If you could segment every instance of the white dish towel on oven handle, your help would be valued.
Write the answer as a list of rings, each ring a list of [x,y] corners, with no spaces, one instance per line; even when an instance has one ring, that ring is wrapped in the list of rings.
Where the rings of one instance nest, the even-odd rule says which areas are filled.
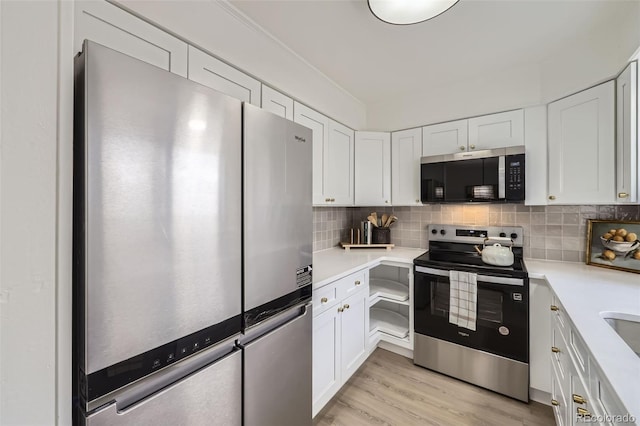
[[[449,270],[450,286],[450,299],[449,322],[476,332],[477,308],[477,273]]]

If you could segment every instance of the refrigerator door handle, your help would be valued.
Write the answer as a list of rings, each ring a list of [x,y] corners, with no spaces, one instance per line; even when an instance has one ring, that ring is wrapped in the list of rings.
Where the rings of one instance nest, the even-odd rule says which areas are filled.
[[[244,349],[254,341],[271,332],[287,324],[297,320],[309,314],[310,309],[312,305],[309,301],[306,301],[302,304],[291,308],[282,313],[271,318],[250,329],[246,330],[244,336],[241,336],[237,343],[239,347]]]
[[[169,389],[180,384],[181,381],[195,372],[218,362],[219,362],[240,350],[235,346],[233,341],[228,341],[221,345],[204,351],[170,366],[165,370],[141,380],[129,388],[112,397],[115,401],[116,407],[118,412],[123,414],[138,407],[148,399],[152,397],[160,390],[165,388]]]

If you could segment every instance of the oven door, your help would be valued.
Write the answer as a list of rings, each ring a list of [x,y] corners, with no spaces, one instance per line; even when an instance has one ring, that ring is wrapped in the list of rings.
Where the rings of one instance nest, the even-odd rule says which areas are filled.
[[[476,331],[463,328],[449,322],[449,301],[450,295],[449,270],[416,266],[414,277],[414,320],[416,333],[440,339],[523,362],[528,363],[528,304],[528,279],[477,274],[477,314]]]

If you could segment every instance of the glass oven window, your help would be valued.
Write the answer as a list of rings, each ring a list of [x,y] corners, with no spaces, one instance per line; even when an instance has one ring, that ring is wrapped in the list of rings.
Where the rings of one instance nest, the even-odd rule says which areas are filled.
[[[501,291],[479,288],[477,302],[477,317],[478,321],[484,321],[499,324],[503,324],[503,294]],[[431,288],[431,315],[449,318],[449,282],[433,281]]]

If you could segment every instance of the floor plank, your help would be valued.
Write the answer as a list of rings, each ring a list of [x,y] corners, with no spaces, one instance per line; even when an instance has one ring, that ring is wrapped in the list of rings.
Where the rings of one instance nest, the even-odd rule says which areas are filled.
[[[334,397],[314,419],[313,426],[403,425],[432,425],[436,426],[467,425],[508,426],[513,425],[544,426],[555,425],[552,408],[535,402],[527,404],[414,365],[412,360],[388,351],[378,348]]]

